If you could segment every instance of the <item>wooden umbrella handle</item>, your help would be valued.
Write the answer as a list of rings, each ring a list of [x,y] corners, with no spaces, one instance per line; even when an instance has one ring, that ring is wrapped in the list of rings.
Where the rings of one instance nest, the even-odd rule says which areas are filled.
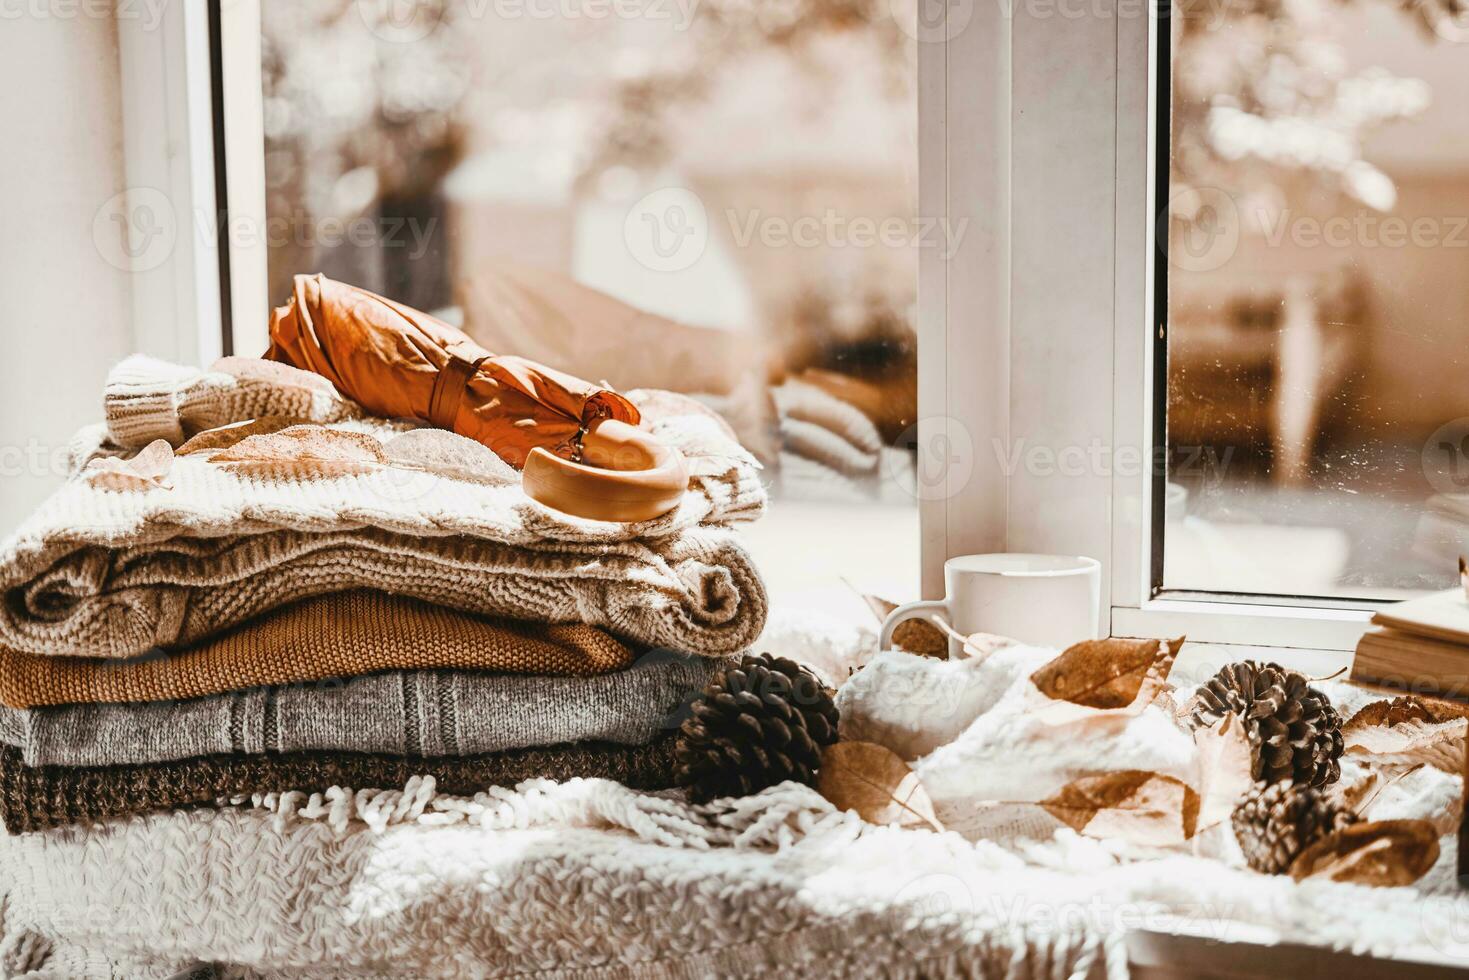
[[[583,438],[583,464],[566,460],[540,447],[531,449],[522,472],[522,487],[529,496],[539,502],[572,515],[595,520],[630,522],[649,520],[678,507],[688,486],[688,471],[681,452],[664,445],[644,430],[617,420],[605,419],[594,422]]]

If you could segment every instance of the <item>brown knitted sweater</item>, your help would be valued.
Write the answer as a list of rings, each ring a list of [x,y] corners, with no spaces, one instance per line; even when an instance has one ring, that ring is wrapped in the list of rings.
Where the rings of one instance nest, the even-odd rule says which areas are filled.
[[[0,703],[19,708],[81,703],[111,703],[186,699],[236,690],[359,675],[388,670],[454,668],[522,674],[590,676],[624,669],[633,662],[632,651],[603,630],[587,625],[553,625],[486,618],[411,599],[369,590],[319,596],[275,611],[188,650],[120,660],[25,654],[0,647]]]
[[[665,789],[672,786],[674,732],[641,746],[588,742],[455,758],[417,759],[383,755],[325,752],[257,756],[217,755],[159,764],[102,767],[24,766],[18,749],[0,748],[0,818],[9,833],[24,833],[60,825],[212,803],[230,797],[295,790],[319,793],[335,786],[357,790],[399,788],[413,775],[432,775],[440,792],[468,796],[494,785],[513,785],[528,779],[607,778],[636,789]]]

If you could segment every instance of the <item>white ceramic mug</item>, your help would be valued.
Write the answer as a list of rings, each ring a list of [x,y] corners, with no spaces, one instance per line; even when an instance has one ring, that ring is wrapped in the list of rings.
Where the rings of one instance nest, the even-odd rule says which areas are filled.
[[[980,554],[951,557],[945,564],[946,598],[908,603],[895,609],[882,624],[879,649],[890,649],[894,627],[915,616],[938,615],[962,635],[983,632],[1007,636],[1032,645],[1061,648],[1098,636],[1100,605],[1100,562],[1088,557],[1033,554]],[[962,655],[962,644],[951,638],[948,653],[952,659]]]

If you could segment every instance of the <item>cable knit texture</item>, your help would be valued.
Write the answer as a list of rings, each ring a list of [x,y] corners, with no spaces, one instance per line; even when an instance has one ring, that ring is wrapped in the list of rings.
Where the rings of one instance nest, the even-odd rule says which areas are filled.
[[[211,433],[135,478],[105,445],[79,462],[84,470],[55,493],[0,548],[0,645],[29,654],[126,657],[196,641],[291,601],[350,588],[375,588],[488,615],[602,626],[633,641],[711,655],[736,653],[756,640],[767,616],[764,586],[747,553],[725,525],[760,516],[766,499],[755,464],[717,417],[690,400],[664,393],[629,393],[630,400],[649,407],[652,432],[684,453],[691,470],[690,490],[679,508],[652,521],[630,524],[587,521],[551,510],[526,497],[512,472],[486,447],[448,432],[368,418],[305,372],[234,357],[203,373],[136,356],[114,369],[105,395],[113,444],[128,450],[155,436],[176,443],[205,427],[249,420],[301,421],[351,435],[349,459],[243,460],[228,431]]]
[[[0,890],[4,890],[2,950],[25,951],[36,977],[163,978],[201,961],[234,964],[221,977],[639,977],[984,977],[996,980],[1122,980],[1127,976],[1126,935],[1136,927],[1176,928],[1221,941],[1271,935],[1282,941],[1421,959],[1425,949],[1458,956],[1463,911],[1452,846],[1415,888],[1378,888],[1258,874],[1190,853],[1129,852],[1115,841],[1089,840],[1053,823],[1041,837],[966,840],[957,834],[864,825],[807,788],[785,783],[752,797],[695,808],[669,796],[643,794],[600,780],[534,781],[464,797],[442,795],[429,780],[411,780],[399,791],[267,795],[234,809],[190,811],[0,838]]]
[[[493,670],[524,674],[595,675],[623,669],[633,661],[632,651],[600,629],[582,625],[552,625],[481,618],[416,600],[360,591],[318,597],[275,611],[190,649],[119,660],[22,654],[0,647],[0,703],[19,708],[66,704],[154,701],[191,698],[257,687],[352,676],[384,670],[450,668]]]
[[[119,978],[167,976],[200,960],[240,965],[222,976],[399,977],[500,977],[524,975],[664,978],[786,976],[837,977],[992,977],[1001,980],[1121,980],[1127,975],[1123,940],[1083,915],[1057,916],[1056,874],[1025,870],[1017,857],[992,844],[971,845],[955,835],[866,827],[804,787],[785,784],[754,797],[699,808],[592,779],[554,784],[539,780],[466,798],[443,797],[423,780],[393,793],[274,798],[263,808],[185,812],[0,839],[0,887],[8,888],[6,933],[39,937],[61,956],[76,948],[106,950]],[[1075,909],[1086,910],[1095,888],[1084,884]]]
[[[643,746],[590,742],[442,759],[415,759],[377,754],[314,752],[246,756],[220,755],[144,765],[99,767],[25,766],[15,748],[0,748],[0,818],[9,832],[23,833],[66,824],[207,804],[223,798],[298,790],[312,793],[339,786],[374,788],[401,786],[413,776],[429,776],[448,793],[468,794],[487,786],[512,785],[533,777],[560,780],[584,777],[606,778],[632,788],[659,789],[672,786],[674,733],[668,733]]]
[[[190,700],[119,704],[87,704],[27,710],[0,709],[0,741],[21,748],[26,765],[90,766],[157,762],[212,754],[336,750],[422,756],[466,755],[589,740],[641,745],[682,722],[685,707],[729,661],[652,650],[626,671],[588,677],[560,677],[457,671],[401,671],[300,685],[252,689]]]

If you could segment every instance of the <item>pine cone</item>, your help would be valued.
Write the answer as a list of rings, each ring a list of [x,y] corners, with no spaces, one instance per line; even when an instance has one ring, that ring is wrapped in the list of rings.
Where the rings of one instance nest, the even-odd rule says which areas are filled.
[[[675,754],[675,780],[696,804],[723,797],[745,796],[788,779],[812,786],[824,746],[836,742],[838,713],[831,696],[812,673],[791,660],[763,654],[743,657],[738,667],[727,668],[691,706],[691,716],[683,723]]]
[[[1197,693],[1191,720],[1194,727],[1209,727],[1228,713],[1235,713],[1245,725],[1255,756],[1254,778],[1267,783],[1291,780],[1300,785],[1325,786],[1340,778],[1340,757],[1344,749],[1340,717],[1323,693],[1309,686],[1306,676],[1273,664],[1244,661],[1226,665]]]
[[[1301,851],[1323,837],[1356,822],[1359,818],[1331,795],[1315,788],[1284,782],[1257,785],[1237,806],[1232,815],[1232,826],[1247,862],[1252,869],[1267,874],[1284,874]]]

